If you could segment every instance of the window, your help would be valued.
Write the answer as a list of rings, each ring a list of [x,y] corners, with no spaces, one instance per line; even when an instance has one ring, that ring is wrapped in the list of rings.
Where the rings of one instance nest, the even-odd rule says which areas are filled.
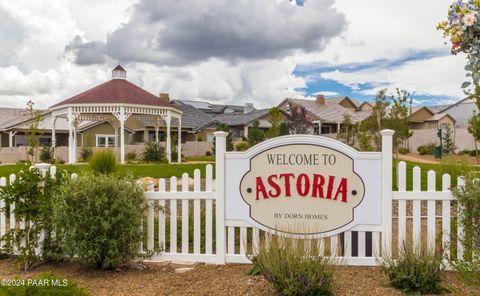
[[[212,134],[207,134],[207,141],[210,142],[214,142],[214,135]]]
[[[322,126],[321,129],[321,134],[328,134],[332,133],[332,129],[331,126]]]
[[[96,135],[96,147],[115,147],[115,136],[113,135]]]
[[[435,122],[430,122],[429,124],[429,128],[432,129],[436,129],[437,127],[437,123]]]

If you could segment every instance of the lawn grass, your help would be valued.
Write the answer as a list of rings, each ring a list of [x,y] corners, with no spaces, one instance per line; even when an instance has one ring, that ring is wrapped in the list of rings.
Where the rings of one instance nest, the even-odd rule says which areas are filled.
[[[406,182],[407,190],[412,190],[413,185],[413,167],[418,166],[421,170],[421,190],[427,190],[427,175],[429,170],[434,170],[436,173],[436,189],[441,191],[442,187],[442,175],[446,173],[451,176],[451,187],[455,187],[457,184],[457,177],[463,175],[461,170],[471,170],[480,171],[480,167],[467,166],[460,164],[445,163],[435,164],[418,163],[414,162],[405,161],[407,165],[406,168],[407,175],[406,178]],[[393,189],[396,190],[397,188],[396,165],[395,159],[393,162]]]
[[[162,178],[174,176],[181,177],[183,173],[188,173],[192,178],[195,169],[201,169],[201,176],[204,177],[206,164],[199,163],[193,164],[184,163],[182,164],[132,164],[118,165],[117,168],[116,174],[122,176],[131,175],[136,178],[141,177],[147,177]],[[58,169],[65,170],[69,173],[81,174],[90,170],[87,164],[80,164],[70,165],[65,164],[61,165],[57,165]],[[21,166],[15,165],[4,165],[0,167],[0,177],[8,177],[10,174],[18,172],[21,168]]]
[[[206,164],[203,163],[161,164],[132,164],[118,165],[116,173],[121,176],[131,175],[136,178],[141,177],[167,178],[172,176],[181,177],[182,173],[187,173],[193,177],[193,173],[196,168],[200,169],[202,177],[204,177]],[[459,175],[459,167],[453,165],[416,163],[407,161],[407,190],[412,190],[412,170],[414,166],[419,166],[421,170],[421,186],[422,190],[426,190],[427,186],[427,174],[429,170],[433,170],[437,172],[436,177],[436,184],[437,190],[441,190],[442,176],[445,173],[449,173],[452,178],[452,186],[456,186],[456,180]],[[70,173],[80,174],[89,171],[88,165],[84,164],[79,164],[71,165],[65,164],[63,165],[58,165],[58,169],[66,170]],[[19,171],[21,167],[17,165],[2,165],[0,168],[0,177],[7,177],[11,174]],[[393,161],[393,189],[397,189],[397,179],[396,174],[395,161]],[[480,171],[480,167],[469,167],[472,169]]]

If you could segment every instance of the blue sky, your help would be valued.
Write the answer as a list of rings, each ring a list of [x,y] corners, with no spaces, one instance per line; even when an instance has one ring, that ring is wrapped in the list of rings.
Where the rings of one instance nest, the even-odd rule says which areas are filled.
[[[167,93],[174,99],[202,100],[217,103],[241,104],[254,103],[255,107],[264,108],[279,104],[286,97],[313,99],[315,93],[346,95],[358,100],[371,100],[379,89],[386,88],[392,93],[397,87],[409,91],[414,97],[415,103],[431,105],[452,103],[465,97],[460,87],[464,79],[465,56],[451,56],[447,45],[435,28],[437,23],[445,19],[451,0],[359,0],[244,0],[240,1],[218,0],[103,0],[31,1],[1,0],[0,8],[0,106],[24,107],[31,98],[38,107],[45,108],[108,80],[112,68],[121,63],[127,71],[128,79],[154,94]]]
[[[387,83],[363,83],[355,84],[355,87],[346,85],[332,79],[322,77],[322,74],[337,71],[345,73],[354,73],[360,71],[365,71],[383,68],[388,68],[392,69],[404,65],[405,63],[426,60],[439,57],[450,57],[450,52],[446,47],[445,49],[426,51],[413,52],[397,59],[385,59],[362,63],[356,63],[340,65],[336,66],[323,64],[315,65],[299,65],[295,68],[294,75],[305,78],[308,86],[297,90],[305,92],[307,96],[314,96],[319,93],[323,93],[326,97],[343,96],[348,96],[356,99],[360,101],[373,101],[376,95],[361,93],[365,91],[379,87],[384,88],[392,87]],[[413,104],[420,105],[418,104],[430,105],[443,104],[448,101],[455,100],[455,97],[443,95],[431,96],[433,95],[418,94],[412,91],[411,95],[414,100]]]

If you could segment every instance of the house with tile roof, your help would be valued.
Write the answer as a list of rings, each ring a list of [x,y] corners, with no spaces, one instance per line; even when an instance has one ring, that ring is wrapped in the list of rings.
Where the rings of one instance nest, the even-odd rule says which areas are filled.
[[[186,100],[174,100],[173,102],[175,106],[184,111],[184,117],[187,112],[184,110],[195,110],[195,120],[191,122],[197,126],[198,133],[201,137],[201,139],[205,139],[213,141],[213,133],[212,128],[216,128],[220,124],[224,124],[229,127],[234,139],[238,141],[245,137],[247,137],[249,128],[253,126],[257,120],[259,123],[259,128],[266,130],[271,127],[268,121],[268,113],[269,109],[256,109],[252,103],[247,103],[243,106],[239,105],[232,105],[214,104],[202,101]]]
[[[361,103],[346,96],[327,98],[322,95],[317,95],[315,100],[287,98],[282,101],[278,106],[284,113],[289,114],[294,106],[299,106],[304,107],[307,113],[306,115],[308,120],[315,124],[311,132],[314,134],[334,134],[338,132],[346,114],[350,116],[352,123],[357,123],[364,120],[370,116],[373,108],[372,104],[367,102]]]
[[[446,129],[447,127],[451,130],[455,129],[455,125],[456,121],[448,112],[443,112],[435,113],[435,110],[438,110],[438,108],[427,106],[412,106],[410,109],[409,121],[409,125],[411,130],[425,129],[434,129],[441,128]]]

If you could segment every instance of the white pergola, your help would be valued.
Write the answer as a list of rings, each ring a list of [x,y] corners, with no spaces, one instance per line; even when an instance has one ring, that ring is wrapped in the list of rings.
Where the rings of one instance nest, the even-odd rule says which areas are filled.
[[[55,125],[57,118],[62,117],[67,119],[69,130],[69,139],[68,143],[69,151],[69,163],[75,163],[77,160],[77,132],[79,124],[84,121],[101,121],[110,123],[115,129],[116,148],[119,141],[120,143],[120,163],[125,164],[125,121],[131,117],[152,122],[155,129],[155,140],[159,142],[159,130],[161,126],[166,126],[166,154],[169,164],[171,161],[171,130],[172,122],[176,119],[178,130],[178,145],[177,149],[178,155],[178,162],[181,162],[181,116],[182,112],[172,107],[160,106],[144,106],[118,103],[120,104],[92,104],[62,105],[52,108],[52,131],[52,146],[54,149],[56,145],[55,130]]]

